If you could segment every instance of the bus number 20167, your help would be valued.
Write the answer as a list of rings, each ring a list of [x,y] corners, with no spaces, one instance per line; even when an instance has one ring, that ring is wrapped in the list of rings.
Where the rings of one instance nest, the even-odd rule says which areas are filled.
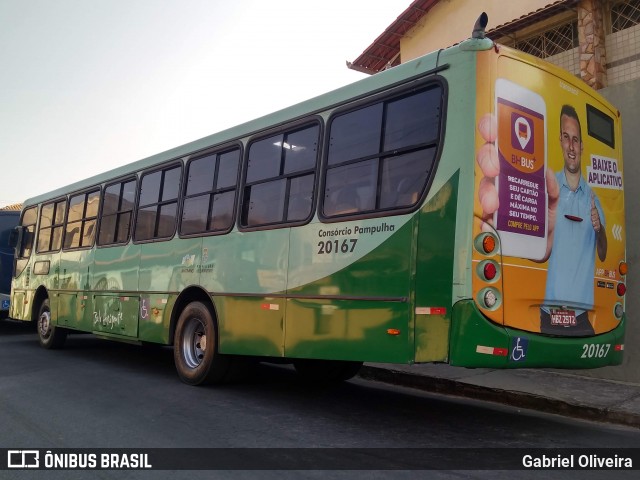
[[[582,345],[583,351],[581,358],[603,358],[607,356],[609,352],[611,345],[609,344],[586,344]]]
[[[353,252],[357,243],[357,239],[352,238],[350,239],[336,240],[332,240],[322,241],[318,242],[318,254],[345,253],[349,253]]]

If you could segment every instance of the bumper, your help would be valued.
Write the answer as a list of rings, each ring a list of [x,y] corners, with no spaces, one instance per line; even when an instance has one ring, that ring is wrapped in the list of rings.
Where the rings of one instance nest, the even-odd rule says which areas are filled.
[[[497,368],[529,368],[540,367],[578,369],[588,369],[621,364],[623,359],[626,316],[623,317],[618,327],[608,333],[589,337],[556,337],[502,327],[491,322],[483,316],[472,300],[458,302],[453,308],[449,358],[449,363],[455,366]]]

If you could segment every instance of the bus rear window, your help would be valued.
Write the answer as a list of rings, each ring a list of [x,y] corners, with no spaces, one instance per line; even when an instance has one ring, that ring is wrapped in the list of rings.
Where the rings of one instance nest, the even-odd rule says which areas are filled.
[[[591,105],[587,104],[587,118],[588,134],[593,137],[611,147],[615,149],[614,121],[610,116],[599,110]]]

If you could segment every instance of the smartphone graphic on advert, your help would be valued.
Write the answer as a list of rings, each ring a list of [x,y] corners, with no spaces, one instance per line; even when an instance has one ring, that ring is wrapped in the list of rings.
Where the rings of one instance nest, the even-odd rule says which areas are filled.
[[[547,245],[547,226],[548,216],[545,171],[547,167],[547,140],[546,103],[540,95],[511,81],[498,78],[495,87],[497,127],[498,133],[496,141],[500,165],[500,173],[496,179],[496,186],[499,198],[499,208],[494,214],[494,225],[500,237],[503,255],[538,260],[545,256]]]

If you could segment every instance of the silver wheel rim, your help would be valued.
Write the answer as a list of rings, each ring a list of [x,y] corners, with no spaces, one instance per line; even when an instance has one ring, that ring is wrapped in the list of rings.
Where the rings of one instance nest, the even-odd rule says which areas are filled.
[[[39,318],[38,324],[40,336],[43,338],[47,338],[50,334],[51,320],[51,316],[49,310],[42,312]]]
[[[182,338],[182,354],[186,364],[190,368],[197,368],[202,362],[206,353],[207,343],[207,338],[204,323],[198,318],[193,317],[187,320]]]

